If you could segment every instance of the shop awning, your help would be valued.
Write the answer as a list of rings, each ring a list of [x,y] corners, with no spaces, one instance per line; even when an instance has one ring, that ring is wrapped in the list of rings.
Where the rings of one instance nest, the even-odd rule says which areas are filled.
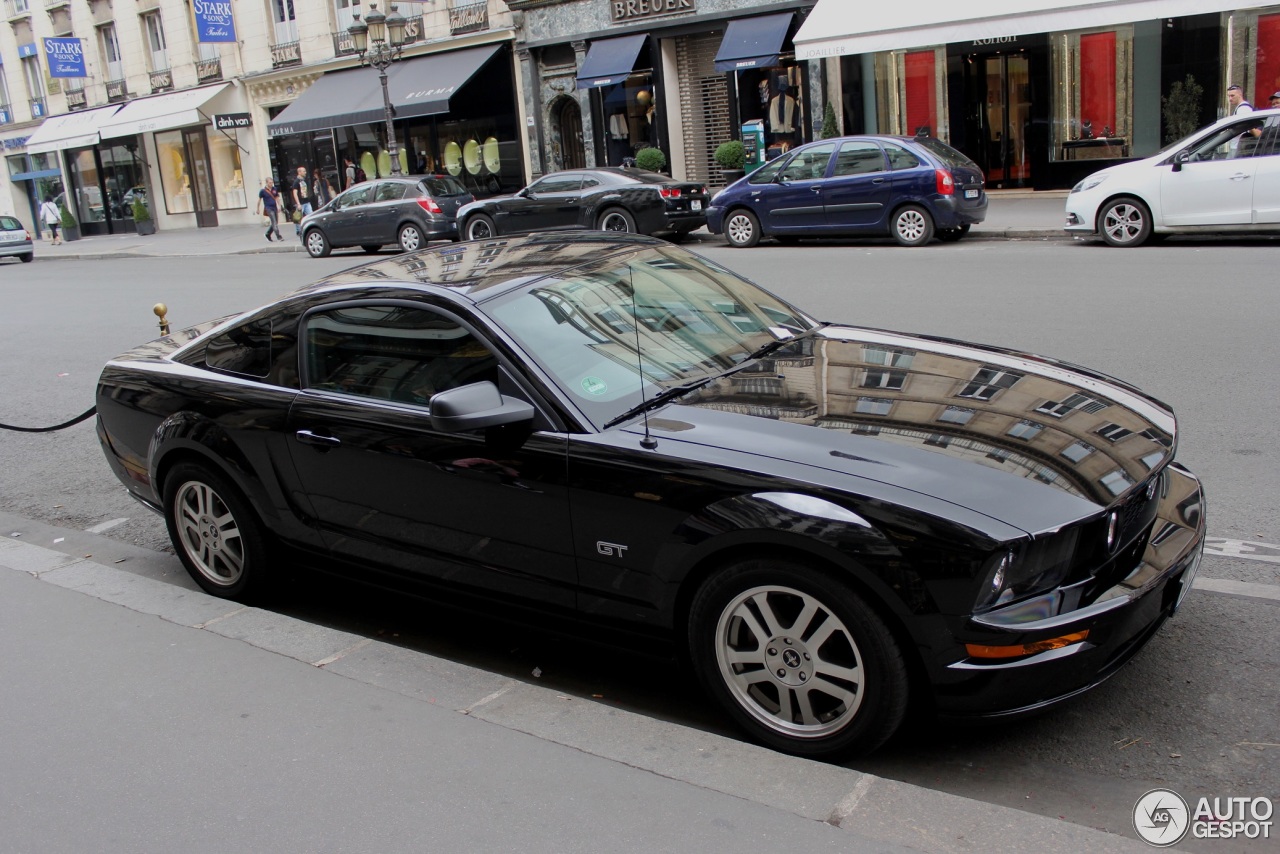
[[[379,76],[374,69],[363,68],[325,74],[267,125],[271,137],[383,121],[384,109]],[[467,81],[497,53],[502,45],[492,44],[468,49],[420,56],[393,64],[388,71],[388,91],[396,118],[407,118],[448,112],[450,99]]]
[[[208,120],[201,111],[205,104],[228,87],[230,83],[220,83],[215,85],[141,98],[125,104],[99,131],[103,139],[127,137],[143,133],[162,131],[204,123]]]
[[[627,36],[605,39],[593,42],[590,47],[577,76],[577,85],[581,88],[593,88],[612,85],[622,82],[633,72],[639,54],[648,38],[648,34],[637,34]]]
[[[69,113],[47,119],[40,126],[27,140],[26,149],[28,153],[47,153],[70,148],[85,147],[95,145],[100,141],[99,130],[101,126],[111,119],[120,108],[118,104],[98,109]]]
[[[1061,31],[1076,30],[1236,9],[1242,5],[1240,0],[989,0],[960,4],[950,0],[915,0],[907,16],[894,4],[853,3],[848,0],[820,0],[794,38],[797,59],[812,59]]]
[[[17,173],[10,175],[10,179],[14,181],[21,180],[33,180],[52,177],[57,177],[61,175],[60,169],[47,169],[45,170],[40,170]]]
[[[714,67],[717,72],[735,71],[776,65],[794,18],[794,13],[782,13],[750,18],[734,19],[730,21],[715,59]]]

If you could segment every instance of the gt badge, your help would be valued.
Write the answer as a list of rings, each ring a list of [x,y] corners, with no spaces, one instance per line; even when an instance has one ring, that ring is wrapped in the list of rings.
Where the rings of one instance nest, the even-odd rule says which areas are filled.
[[[598,553],[607,556],[613,556],[622,557],[628,547],[623,545],[599,541],[596,544]]]

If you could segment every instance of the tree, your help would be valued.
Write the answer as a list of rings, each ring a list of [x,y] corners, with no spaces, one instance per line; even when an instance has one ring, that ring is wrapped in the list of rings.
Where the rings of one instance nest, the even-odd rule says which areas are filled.
[[[1172,143],[1194,132],[1200,125],[1200,113],[1204,90],[1196,81],[1193,75],[1188,74],[1185,81],[1176,81],[1172,84],[1168,95],[1162,98],[1162,108],[1165,130],[1165,144]]]
[[[822,133],[822,138],[827,139],[837,137],[840,135],[835,112],[832,104],[828,101],[825,105],[823,114]]]

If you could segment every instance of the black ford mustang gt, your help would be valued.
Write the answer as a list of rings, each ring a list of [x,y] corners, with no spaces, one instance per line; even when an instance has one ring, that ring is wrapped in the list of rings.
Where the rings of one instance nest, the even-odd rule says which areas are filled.
[[[895,731],[910,700],[953,716],[1004,716],[1041,709],[1100,683],[1133,656],[1182,602],[1200,561],[1205,527],[1200,484],[1173,460],[1177,429],[1170,409],[1118,380],[1047,358],[949,340],[822,323],[710,261],[650,238],[576,232],[469,242],[398,256],[332,276],[265,307],[158,339],[111,360],[98,386],[99,436],[112,469],[138,500],[164,514],[178,555],[198,584],[214,595],[246,600],[271,585],[274,548],[337,562],[356,578],[424,583],[666,635],[686,651],[705,687],[758,741],[801,755],[831,757],[874,749]]]

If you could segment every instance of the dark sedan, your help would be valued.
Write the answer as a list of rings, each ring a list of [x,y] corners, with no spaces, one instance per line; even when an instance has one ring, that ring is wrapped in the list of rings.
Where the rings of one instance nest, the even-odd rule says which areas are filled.
[[[333,248],[360,247],[367,253],[378,252],[384,245],[393,244],[405,252],[423,248],[430,240],[458,240],[456,217],[459,208],[474,198],[457,179],[449,176],[434,175],[418,177],[385,178],[363,182],[345,191],[301,221],[302,243],[312,258],[327,257]]]
[[[795,754],[830,757],[874,749],[895,731],[911,703],[953,716],[1006,717],[1050,707],[1111,677],[1183,602],[1200,560],[1206,528],[1200,484],[1174,457],[1177,423],[1168,407],[1119,380],[1051,359],[961,342],[821,322],[712,262],[651,238],[579,232],[469,242],[398,256],[331,276],[262,308],[147,343],[108,362],[97,387],[98,431],[109,465],[134,498],[164,515],[179,559],[201,587],[213,595],[250,600],[280,582],[280,552],[368,581],[466,597],[483,607],[516,603],[593,628],[628,626],[633,637],[674,641],[709,692],[755,739]]]
[[[826,140],[801,147],[769,163],[716,194],[708,211],[708,229],[714,234],[724,234],[732,247],[752,247],[765,237],[789,243],[804,237],[888,235],[904,246],[923,246],[936,237],[947,242],[959,240],[986,217],[987,201],[981,169],[960,152],[932,137],[863,136]]]
[[[602,167],[593,169],[569,170],[546,175],[513,195],[490,198],[467,205],[458,214],[461,232],[468,239],[483,239],[491,236],[568,229],[596,229],[609,232],[663,235],[677,239],[706,224],[707,191],[705,185],[695,182],[676,181],[662,174],[631,168]]]

